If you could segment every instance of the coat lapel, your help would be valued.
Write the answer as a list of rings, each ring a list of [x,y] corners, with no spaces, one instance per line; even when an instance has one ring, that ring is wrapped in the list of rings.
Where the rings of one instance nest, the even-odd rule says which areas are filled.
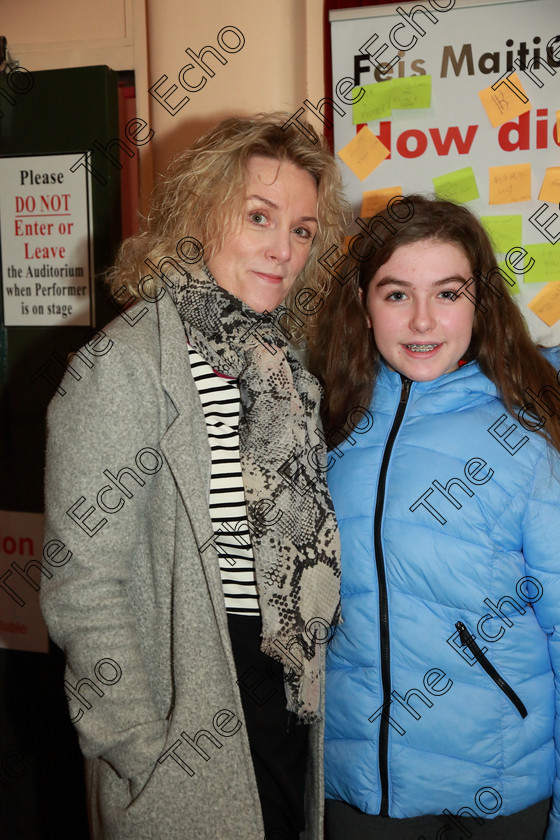
[[[203,568],[223,642],[226,648],[230,645],[224,602],[223,588],[217,552],[213,543],[213,528],[209,511],[209,496],[211,465],[211,457],[206,424],[198,392],[190,371],[190,365],[184,327],[176,308],[169,295],[165,295],[157,304],[161,350],[161,374],[163,387],[172,403],[171,422],[161,440],[161,448],[177,485],[198,545]]]

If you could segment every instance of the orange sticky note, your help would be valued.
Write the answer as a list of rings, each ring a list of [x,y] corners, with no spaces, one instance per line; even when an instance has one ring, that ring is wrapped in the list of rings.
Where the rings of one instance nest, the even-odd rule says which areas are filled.
[[[504,204],[531,200],[531,164],[515,164],[506,166],[489,167],[489,204]]]
[[[540,200],[557,204],[560,203],[560,167],[549,167],[546,171],[539,195]]]
[[[560,111],[556,111],[556,141],[560,143]]]
[[[554,325],[560,318],[560,283],[556,283],[552,282],[543,288],[530,302],[528,306],[534,313],[550,327]]]
[[[532,106],[517,74],[512,72],[494,91],[491,86],[479,92],[479,97],[494,128],[530,110]]]
[[[339,156],[360,180],[364,180],[390,153],[384,145],[366,125],[357,133],[349,143],[338,152]]]
[[[395,186],[364,192],[363,195],[360,216],[363,218],[368,218],[374,216],[381,211],[385,210],[391,198],[398,196],[402,196],[402,187]]]

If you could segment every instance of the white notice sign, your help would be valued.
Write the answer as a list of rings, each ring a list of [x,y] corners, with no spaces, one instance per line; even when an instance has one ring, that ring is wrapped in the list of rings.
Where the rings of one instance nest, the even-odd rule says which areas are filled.
[[[43,543],[44,514],[6,511],[0,511],[0,648],[38,652],[48,652],[48,633],[39,606],[39,591],[43,581],[54,574],[55,570],[47,568],[41,572]]]
[[[4,318],[5,326],[91,325],[92,232],[91,213],[91,177],[84,166],[72,172],[70,168],[75,162],[76,154],[53,154],[21,157],[0,157],[0,232],[2,247],[2,267]]]

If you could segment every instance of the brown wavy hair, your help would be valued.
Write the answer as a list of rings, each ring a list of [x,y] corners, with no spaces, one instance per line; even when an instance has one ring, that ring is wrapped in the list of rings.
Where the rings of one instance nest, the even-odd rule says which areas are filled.
[[[206,262],[221,250],[225,237],[239,221],[246,198],[247,162],[254,155],[292,163],[311,174],[316,180],[318,192],[318,229],[313,241],[307,263],[294,284],[290,297],[304,286],[320,292],[328,286],[329,275],[317,260],[333,242],[341,241],[344,234],[347,206],[338,168],[325,140],[319,137],[311,125],[301,121],[315,141],[311,141],[296,125],[283,126],[290,120],[290,113],[277,112],[249,117],[235,117],[224,120],[196,141],[193,147],[178,155],[155,187],[148,216],[141,222],[140,232],[123,243],[107,279],[114,294],[124,286],[133,297],[145,296],[154,300],[163,282],[154,270],[164,259],[168,265],[175,263],[184,274],[187,266],[203,257]]]
[[[543,356],[531,338],[520,310],[508,291],[508,275],[499,269],[489,237],[477,217],[464,206],[419,195],[408,195],[366,222],[370,229],[376,228],[374,248],[370,236],[360,234],[361,242],[355,245],[351,240],[345,282],[333,286],[314,322],[309,345],[309,368],[322,381],[326,394],[322,411],[325,431],[347,437],[353,428],[348,413],[357,406],[369,407],[381,358],[372,331],[367,324],[365,306],[369,284],[376,273],[400,246],[425,240],[433,240],[458,246],[469,260],[473,277],[462,288],[475,307],[472,338],[464,361],[477,360],[483,372],[496,386],[501,399],[511,415],[525,407],[523,427],[537,431],[560,452],[560,401],[543,423],[539,409],[525,393],[529,388],[536,395],[547,385],[560,397],[554,368]],[[527,422],[527,416],[534,418],[537,422]]]

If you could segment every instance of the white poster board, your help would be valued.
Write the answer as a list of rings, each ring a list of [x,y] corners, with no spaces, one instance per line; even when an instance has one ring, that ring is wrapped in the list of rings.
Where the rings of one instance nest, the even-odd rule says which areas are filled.
[[[388,81],[380,81],[379,64],[395,62],[385,79],[421,79],[422,94],[400,88],[400,107],[390,109],[389,115],[367,120],[366,126],[391,152],[363,181],[338,158],[354,217],[370,215],[362,212],[363,193],[398,186],[405,193],[434,194],[433,178],[471,168],[479,196],[463,202],[482,217],[516,217],[494,220],[508,244],[497,247],[499,261],[511,246],[540,246],[532,252],[536,262],[528,273],[515,275],[520,292],[516,296],[534,339],[548,345],[560,343],[560,319],[548,325],[526,306],[546,285],[557,298],[560,312],[560,197],[555,203],[539,198],[547,169],[560,166],[560,136],[556,121],[560,108],[560,20],[558,0],[434,0],[431,4],[426,0],[421,3],[360,8],[331,12],[333,91],[345,76],[368,92],[381,91]],[[478,93],[495,84],[511,69],[517,73],[532,109],[494,128]],[[351,142],[364,123],[353,124],[354,106],[335,98],[334,121],[335,153]],[[528,189],[522,200],[508,201],[508,190],[514,190],[523,176]],[[430,107],[414,107],[426,93],[427,77],[431,77]],[[499,102],[508,88],[507,81],[494,91]],[[490,173],[490,167],[514,166],[513,170]],[[551,58],[547,68],[540,63],[539,56]],[[489,203],[496,196],[507,203]],[[410,20],[406,17],[413,7],[417,10]],[[534,282],[543,274],[548,282]],[[546,52],[552,39],[552,55]],[[515,65],[516,58],[527,72]],[[546,232],[542,227],[550,219]]]
[[[48,652],[48,632],[39,607],[39,594],[41,583],[45,579],[39,568],[42,560],[44,514],[4,511],[0,511],[0,648],[23,651]],[[53,572],[46,569],[47,573],[52,576]]]
[[[65,326],[92,325],[92,258],[91,177],[85,166],[71,171],[77,155],[53,154],[0,158],[0,232],[2,247],[2,268],[4,319],[5,326]]]

